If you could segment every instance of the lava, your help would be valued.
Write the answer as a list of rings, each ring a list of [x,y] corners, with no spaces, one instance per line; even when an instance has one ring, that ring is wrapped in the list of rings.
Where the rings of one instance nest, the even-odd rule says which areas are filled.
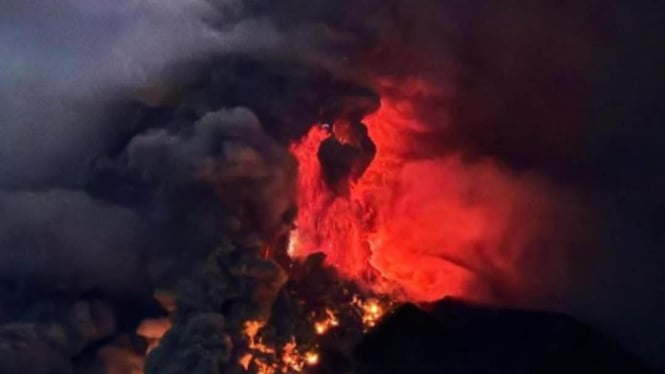
[[[357,296],[353,298],[352,304],[357,307],[361,314],[361,318],[366,330],[374,327],[379,320],[383,317],[387,310],[386,306],[382,305],[378,300],[374,299],[363,300]]]
[[[328,262],[336,267],[346,276],[384,292],[392,292],[397,287],[411,299],[422,300],[435,300],[447,294],[459,294],[470,277],[469,271],[456,264],[424,251],[413,251],[414,247],[425,248],[429,245],[459,246],[459,242],[473,238],[482,228],[483,222],[476,212],[432,201],[432,196],[408,196],[402,189],[427,189],[428,179],[433,175],[424,170],[424,175],[414,175],[411,182],[418,185],[406,186],[404,177],[411,167],[401,155],[410,148],[401,134],[413,125],[414,116],[408,103],[384,98],[380,110],[365,120],[372,140],[378,145],[376,157],[359,180],[351,185],[349,196],[338,196],[327,190],[321,175],[321,167],[316,156],[316,148],[330,134],[322,127],[314,127],[304,139],[291,147],[299,162],[299,184],[297,229],[292,233],[289,251],[295,257],[321,251],[326,254]],[[440,235],[440,229],[445,228],[442,222],[455,222],[455,226]],[[427,243],[433,239],[438,242]]]
[[[314,329],[317,335],[321,335],[325,334],[329,329],[339,326],[339,322],[334,312],[329,309],[326,309],[325,312],[326,315],[324,319],[314,323]]]
[[[244,333],[248,340],[250,352],[240,358],[239,364],[246,372],[252,367],[255,372],[259,374],[292,373],[298,373],[302,372],[306,366],[314,366],[318,364],[319,358],[319,354],[315,351],[309,350],[302,354],[294,336],[284,346],[279,349],[269,344],[264,343],[262,339],[259,335],[260,330],[264,327],[265,323],[258,321],[246,321],[245,326]]]
[[[394,304],[386,300],[370,298],[365,299],[358,295],[354,295],[351,302],[347,305],[338,305],[340,311],[326,308],[321,315],[312,314],[310,322],[315,333],[314,340],[301,342],[299,337],[293,336],[284,344],[280,346],[274,343],[265,342],[260,334],[266,326],[266,322],[251,320],[245,322],[243,333],[248,343],[248,352],[240,357],[238,361],[239,366],[247,372],[255,372],[259,374],[288,374],[306,372],[307,367],[313,367],[318,365],[320,361],[320,343],[318,339],[328,334],[335,328],[344,328],[341,324],[340,318],[351,318],[362,323],[362,333],[374,327],[379,320],[393,308]]]
[[[327,126],[314,126],[306,136],[290,147],[299,163],[298,200],[299,212],[289,245],[289,254],[296,258],[319,252],[325,253],[327,262],[335,267],[346,277],[379,294],[390,294],[401,300],[421,302],[433,301],[446,296],[456,296],[481,299],[490,287],[518,284],[519,265],[547,215],[547,196],[526,177],[511,175],[489,159],[481,159],[470,163],[453,153],[414,156],[419,150],[415,138],[428,137],[429,124],[424,123],[414,100],[428,88],[421,83],[404,86],[402,94],[383,94],[380,109],[364,119],[370,137],[376,146],[376,154],[370,165],[358,179],[350,179],[348,191],[340,193],[327,187],[322,177],[323,170],[317,155],[318,146],[327,138],[341,136],[338,140],[342,144],[346,139]]]

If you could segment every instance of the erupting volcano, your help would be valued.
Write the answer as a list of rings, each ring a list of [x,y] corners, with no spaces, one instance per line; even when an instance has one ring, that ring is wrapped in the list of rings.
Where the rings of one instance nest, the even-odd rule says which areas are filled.
[[[468,374],[649,372],[640,361],[618,347],[611,338],[665,369],[662,280],[664,203],[662,122],[648,106],[663,106],[641,92],[660,92],[662,84],[654,84],[660,60],[640,61],[638,49],[663,50],[650,26],[664,23],[652,17],[663,14],[637,1],[345,0],[2,0],[0,10],[0,374]]]
[[[319,252],[326,254],[327,261],[347,277],[378,293],[389,294],[399,300],[420,302],[438,300],[445,296],[458,296],[475,299],[489,299],[488,287],[518,287],[521,257],[529,244],[542,230],[541,221],[549,213],[548,196],[538,196],[542,191],[524,179],[512,178],[489,160],[466,162],[457,154],[424,156],[418,150],[418,136],[424,137],[432,127],[416,114],[417,99],[433,90],[425,81],[407,81],[397,94],[393,85],[390,95],[383,95],[379,109],[358,122],[343,121],[314,126],[302,140],[293,144],[291,148],[299,163],[297,228],[290,235],[289,254],[296,258]],[[511,227],[517,217],[526,218],[528,211],[530,222],[522,223],[522,230],[516,233]]]

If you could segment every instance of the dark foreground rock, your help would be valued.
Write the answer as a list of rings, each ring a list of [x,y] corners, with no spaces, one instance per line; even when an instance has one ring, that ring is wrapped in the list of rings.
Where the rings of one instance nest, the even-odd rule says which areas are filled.
[[[615,345],[612,341],[590,328],[566,316],[552,313],[519,311],[478,306],[451,299],[446,299],[423,310],[413,305],[404,305],[385,318],[383,322],[365,336],[354,352],[357,367],[356,374],[416,373],[421,374],[492,373],[496,374],[535,373],[624,373],[637,374],[650,372],[641,362]]]

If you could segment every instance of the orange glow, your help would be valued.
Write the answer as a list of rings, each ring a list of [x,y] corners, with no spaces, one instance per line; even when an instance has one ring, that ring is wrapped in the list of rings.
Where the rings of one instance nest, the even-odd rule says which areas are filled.
[[[334,313],[330,309],[326,309],[326,317],[322,320],[314,323],[314,328],[315,332],[319,335],[323,335],[331,328],[338,326],[339,322],[336,317]]]
[[[298,218],[289,242],[289,255],[298,258],[317,252],[325,252],[328,261],[344,275],[377,292],[394,295],[399,299],[413,301],[433,301],[448,295],[481,299],[488,280],[500,280],[503,285],[513,285],[523,250],[530,245],[540,222],[547,216],[544,210],[548,197],[527,177],[511,175],[488,159],[467,163],[459,155],[451,154],[423,157],[412,156],[417,149],[416,136],[427,136],[428,124],[422,122],[413,104],[421,97],[432,94],[432,89],[420,80],[403,86],[398,96],[394,85],[383,97],[380,109],[363,120],[377,149],[374,160],[358,181],[351,183],[348,195],[336,195],[324,184],[317,152],[319,144],[329,136],[342,136],[344,128],[332,135],[321,126],[316,126],[302,139],[290,147],[299,162]],[[445,128],[444,124],[436,124],[436,128]]]
[[[239,364],[243,369],[247,371],[249,368],[249,366],[253,356],[250,354],[244,354],[239,360]]]
[[[104,364],[104,373],[111,374],[144,374],[144,358],[129,348],[110,345],[101,348],[98,353],[99,357]]]
[[[352,304],[356,307],[361,315],[361,318],[366,330],[374,327],[377,323],[383,316],[388,310],[392,306],[388,305],[382,305],[382,303],[375,299],[362,300],[362,299],[356,296],[352,299]]]
[[[298,372],[302,371],[303,366],[302,359],[299,354],[297,350],[297,346],[293,338],[289,343],[286,344],[283,350],[282,360],[287,370],[289,369]]]
[[[252,350],[268,354],[272,354],[276,351],[274,348],[264,345],[261,339],[257,338],[257,334],[264,325],[264,323],[259,321],[247,321],[244,326],[245,327],[244,331],[245,335],[249,338],[249,348]]]
[[[305,361],[308,365],[313,366],[319,363],[319,356],[317,353],[313,352],[307,352],[305,356]]]
[[[271,355],[275,353],[274,348],[264,345],[260,338],[257,337],[257,334],[264,325],[264,323],[260,321],[246,321],[244,327],[244,333],[249,340],[249,349],[254,352]],[[250,363],[254,363],[259,374],[271,374],[275,373],[275,366],[267,363],[262,358],[257,358],[251,353],[242,356],[239,360],[238,364],[246,370],[249,370]]]
[[[256,369],[258,374],[295,373],[301,373],[306,365],[312,366],[318,364],[318,353],[312,351],[302,354],[299,350],[294,337],[281,348],[278,354],[276,349],[263,343],[262,339],[256,336],[264,325],[264,323],[259,321],[246,321],[244,327],[244,333],[249,341],[249,348],[251,352],[244,355],[239,359],[238,363],[245,371],[249,371],[251,364]]]
[[[143,336],[148,342],[148,346],[146,354],[150,353],[152,350],[158,346],[161,339],[164,335],[171,327],[171,321],[167,318],[161,318],[159,319],[148,319],[141,322],[136,331],[137,335]]]

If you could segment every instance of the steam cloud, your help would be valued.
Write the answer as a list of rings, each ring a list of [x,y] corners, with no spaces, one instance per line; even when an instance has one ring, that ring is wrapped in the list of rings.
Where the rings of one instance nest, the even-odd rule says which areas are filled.
[[[545,230],[541,246],[564,242],[565,270],[557,281],[535,284],[520,304],[564,310],[603,327],[659,366],[663,364],[662,283],[663,176],[658,171],[663,149],[656,90],[658,69],[656,11],[652,3],[583,1],[574,3],[517,1],[502,6],[486,1],[310,1],[131,1],[55,0],[42,5],[32,1],[8,0],[0,9],[0,283],[51,296],[21,300],[35,310],[65,292],[66,299],[145,300],[156,286],[171,286],[206,260],[219,243],[229,240],[249,246],[267,242],[288,230],[293,217],[295,165],[286,144],[303,135],[311,124],[345,115],[350,106],[368,112],[376,95],[369,86],[391,95],[418,98],[415,110],[426,128],[413,130],[413,161],[455,155],[464,174],[489,157],[492,171],[534,200],[520,200],[527,206],[546,195],[548,206],[566,206]],[[436,90],[405,92],[401,81],[423,80]],[[19,313],[6,313],[2,322],[30,320]],[[529,269],[537,269],[548,259],[535,256]],[[515,224],[503,233],[508,236],[526,229]],[[77,349],[64,349],[65,358],[76,354]],[[203,322],[218,326],[216,316]],[[45,312],[43,321],[58,319]]]

